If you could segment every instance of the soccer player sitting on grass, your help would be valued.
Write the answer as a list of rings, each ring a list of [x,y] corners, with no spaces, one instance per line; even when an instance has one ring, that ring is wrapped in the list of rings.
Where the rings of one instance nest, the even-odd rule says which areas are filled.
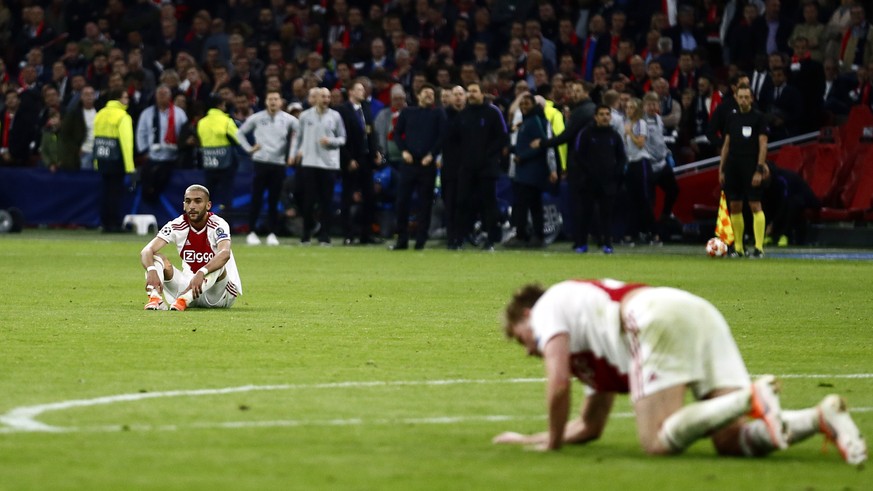
[[[149,297],[145,310],[167,310],[166,304],[171,304],[170,309],[182,311],[189,307],[230,307],[242,292],[241,282],[232,251],[228,222],[210,212],[212,206],[208,189],[196,184],[188,187],[184,194],[183,214],[164,225],[157,235],[141,250],[141,263],[146,272],[146,291]],[[159,251],[170,242],[175,245],[182,260],[183,270],[176,269]]]
[[[836,445],[848,464],[860,464],[867,459],[866,444],[846,408],[845,401],[837,395],[828,395],[814,408],[782,412],[778,396],[779,386],[775,377],[767,374],[752,383],[724,317],[708,301],[678,289],[603,281],[563,281],[545,291],[538,285],[523,286],[505,308],[505,334],[523,345],[530,355],[543,357],[547,376],[548,432],[526,435],[508,431],[493,438],[494,443],[527,444],[538,450],[558,450],[565,443],[585,443],[599,438],[605,427],[617,393],[631,393],[640,441],[645,453],[657,455],[680,453],[698,439],[710,436],[719,455],[760,456],[788,446],[821,432]],[[579,418],[568,422],[571,374],[588,386]],[[690,388],[696,401],[686,405],[683,399]]]

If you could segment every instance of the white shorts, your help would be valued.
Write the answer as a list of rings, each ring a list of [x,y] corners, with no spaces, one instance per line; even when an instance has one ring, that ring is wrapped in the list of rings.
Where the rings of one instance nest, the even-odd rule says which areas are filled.
[[[726,321],[719,311],[708,301],[684,291],[671,288],[648,288],[635,295],[624,307],[623,322],[632,357],[629,379],[633,401],[676,385],[688,385],[697,399],[701,399],[715,389],[747,387],[751,384],[750,377]]]
[[[201,295],[188,304],[189,307],[210,308],[227,308],[232,306],[237,297],[231,293],[228,288],[228,274],[220,280],[216,280],[224,272],[224,268],[221,269],[210,273],[206,277],[206,282],[215,281],[217,283],[207,289],[205,289]],[[195,273],[187,271],[180,270],[174,266],[174,270],[173,279],[163,281],[164,294],[165,300],[169,305],[175,302],[176,297],[187,288]]]

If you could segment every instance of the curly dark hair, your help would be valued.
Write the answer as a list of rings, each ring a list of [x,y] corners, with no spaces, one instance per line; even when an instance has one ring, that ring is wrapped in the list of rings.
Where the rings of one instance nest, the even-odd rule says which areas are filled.
[[[523,319],[525,310],[533,307],[536,302],[543,294],[545,290],[539,283],[531,283],[523,286],[516,291],[507,305],[504,312],[504,323],[503,327],[506,335],[509,339],[513,337],[512,329],[517,323]]]

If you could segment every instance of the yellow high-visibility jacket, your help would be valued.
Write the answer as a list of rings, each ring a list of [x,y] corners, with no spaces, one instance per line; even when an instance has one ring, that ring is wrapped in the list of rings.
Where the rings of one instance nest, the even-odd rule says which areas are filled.
[[[207,170],[221,169],[229,167],[233,161],[231,147],[238,144],[239,140],[237,133],[238,129],[234,121],[222,110],[215,108],[208,111],[206,116],[197,123],[197,134],[200,142],[203,168]]]
[[[94,160],[98,171],[102,173],[134,173],[134,161],[133,157],[134,145],[134,137],[132,119],[127,112],[127,107],[118,100],[111,100],[96,114],[94,122]]]
[[[556,109],[553,101],[547,99],[545,104],[544,113],[551,126],[554,138],[564,132],[565,128],[563,115],[560,110]],[[562,144],[557,147],[558,154],[560,155],[560,163],[562,171],[566,171],[567,161],[567,144]]]

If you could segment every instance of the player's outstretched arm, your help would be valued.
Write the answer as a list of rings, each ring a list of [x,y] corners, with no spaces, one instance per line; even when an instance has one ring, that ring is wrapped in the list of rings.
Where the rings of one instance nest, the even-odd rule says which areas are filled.
[[[564,428],[563,444],[584,444],[599,439],[606,425],[615,397],[615,393],[595,393],[586,397],[579,417],[568,422]],[[513,444],[537,446],[545,446],[549,440],[549,432],[544,432],[529,434],[507,431],[493,437],[492,444]]]

